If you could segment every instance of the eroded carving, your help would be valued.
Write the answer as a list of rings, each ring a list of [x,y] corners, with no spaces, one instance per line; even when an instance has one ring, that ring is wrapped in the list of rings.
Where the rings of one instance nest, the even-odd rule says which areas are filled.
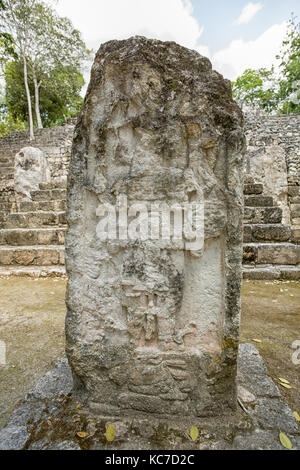
[[[68,193],[69,205],[69,229],[66,245],[68,275],[67,353],[74,373],[83,385],[90,402],[102,412],[117,414],[132,410],[160,415],[207,415],[232,409],[235,405],[235,377],[240,303],[242,224],[242,157],[244,141],[241,112],[232,100],[230,84],[212,70],[209,61],[198,54],[174,44],[132,37],[129,41],[114,41],[101,46],[94,63],[91,80],[84,106],[76,128],[71,161]],[[116,237],[133,219],[132,213],[120,221],[118,209],[110,221],[116,223],[114,237],[101,237],[104,207],[117,206],[126,195],[129,207],[138,203],[146,212],[150,206],[163,204],[180,207],[205,200],[204,244],[197,251],[190,248],[191,237],[161,239],[157,233],[154,237]],[[150,224],[149,218],[142,214],[139,222]]]

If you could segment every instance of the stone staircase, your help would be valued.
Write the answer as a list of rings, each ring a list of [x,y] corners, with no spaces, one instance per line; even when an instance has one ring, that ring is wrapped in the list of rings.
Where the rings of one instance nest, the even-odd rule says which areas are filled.
[[[246,176],[244,188],[245,199],[244,218],[244,239],[243,262],[243,274],[245,279],[260,280],[258,279],[271,280],[275,279],[288,280],[300,280],[300,244],[299,233],[297,229],[292,229],[290,225],[282,224],[282,209],[274,204],[273,198],[264,194],[264,186],[260,183],[256,183],[251,176]]]
[[[61,276],[65,275],[64,241],[66,228],[66,182],[51,184],[40,184],[40,189],[31,193],[32,201],[17,201],[5,192],[0,193],[0,217],[2,229],[0,231],[0,275],[7,275],[48,276]]]
[[[0,192],[0,275],[41,276],[65,276],[64,240],[66,229],[66,182],[57,182],[49,184],[40,184],[40,189],[31,193],[32,201],[17,201],[13,191],[13,168],[0,156],[0,165],[7,163],[5,176],[6,186]],[[255,182],[251,176],[246,176],[244,190],[245,198],[243,270],[245,279],[277,279],[300,280],[300,244],[299,231],[293,229],[288,225],[282,223],[282,209],[274,204],[273,198],[264,194],[263,184]]]

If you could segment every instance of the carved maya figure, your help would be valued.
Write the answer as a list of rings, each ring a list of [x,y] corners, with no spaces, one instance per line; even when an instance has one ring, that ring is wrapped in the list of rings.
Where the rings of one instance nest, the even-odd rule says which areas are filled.
[[[241,110],[232,99],[230,83],[212,69],[209,60],[192,51],[173,43],[136,37],[125,41],[111,41],[101,46],[96,56],[84,105],[75,130],[68,185],[68,219],[69,227],[66,244],[67,268],[69,277],[67,297],[68,314],[66,322],[67,352],[77,386],[82,388],[92,409],[105,414],[146,413],[158,416],[207,416],[234,410],[236,403],[236,368],[239,326],[242,240],[242,176],[244,141]],[[189,204],[204,204],[204,242],[197,251],[190,248],[188,237],[180,239],[172,234],[161,240],[158,232],[154,237],[126,237],[126,223],[120,218],[121,202],[125,197],[128,206],[149,207],[162,205],[173,208],[169,221],[175,221],[174,210]],[[105,222],[117,222],[114,237],[99,237],[99,225],[104,226],[104,213],[99,207],[118,208]],[[140,230],[147,228],[149,221],[144,213],[139,217]],[[127,224],[132,223],[132,214],[129,210]]]
[[[49,183],[51,179],[51,174],[46,155],[38,148],[30,147],[24,147],[16,154],[15,159],[14,181],[15,187],[15,191],[21,196],[31,199],[31,191],[39,190],[39,183]]]

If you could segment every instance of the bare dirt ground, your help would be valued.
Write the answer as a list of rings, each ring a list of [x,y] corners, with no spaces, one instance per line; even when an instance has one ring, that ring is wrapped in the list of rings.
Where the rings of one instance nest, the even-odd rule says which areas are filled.
[[[297,411],[300,415],[300,365],[293,364],[292,355],[296,352],[292,347],[293,342],[300,341],[300,283],[291,281],[282,282],[276,281],[243,281],[242,298],[241,342],[251,342],[256,346],[265,361],[269,374],[279,388],[283,399],[293,411]],[[280,385],[279,377],[288,380],[293,388],[287,389]],[[253,339],[259,339],[261,343],[254,342]]]
[[[66,281],[59,279],[41,279],[37,280],[17,278],[0,279],[0,341],[5,341],[7,348],[7,366],[0,366],[0,430],[5,424],[7,419],[17,404],[45,372],[51,369],[64,352],[64,329],[65,307],[64,301]],[[294,365],[291,358],[294,351],[291,347],[293,342],[300,339],[300,283],[290,282],[245,281],[243,286],[242,309],[241,341],[255,344],[265,361],[271,376],[278,385],[280,377],[287,379],[294,388],[286,389],[279,385],[283,397],[293,410],[300,412],[300,365]],[[262,343],[255,343],[252,339],[258,339]]]
[[[66,282],[62,280],[46,279],[35,280],[22,278],[0,279],[0,341],[5,341],[7,350],[6,359],[6,366],[0,366],[0,430],[5,424],[7,419],[20,399],[34,386],[37,380],[53,367],[57,360],[64,354],[64,332],[65,306],[64,299]]]

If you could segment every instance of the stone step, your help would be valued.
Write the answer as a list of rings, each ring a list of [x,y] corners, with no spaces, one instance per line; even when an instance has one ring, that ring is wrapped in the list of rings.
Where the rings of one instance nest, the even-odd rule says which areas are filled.
[[[13,198],[14,200],[14,194],[15,194],[13,190],[11,189],[5,190],[7,189],[0,191],[0,203],[5,202],[10,202]]]
[[[48,183],[41,183],[39,184],[40,190],[49,190],[62,189],[66,189],[67,187],[67,181],[65,180],[61,181],[56,181]]]
[[[7,201],[5,202],[0,202],[0,212],[11,212],[12,210],[16,211],[17,209],[16,203],[12,203],[12,202]]]
[[[244,227],[244,243],[259,242],[285,242],[290,240],[292,232],[290,225],[278,224],[266,224],[258,225],[260,224],[249,225],[245,224]]]
[[[300,226],[300,218],[292,218],[292,219],[291,221],[293,226]]]
[[[9,246],[0,246],[0,266],[5,266],[16,265],[27,266],[31,265],[36,266],[48,266],[63,265],[65,264],[64,247],[62,246],[49,246],[45,247],[39,246],[25,246],[21,247]]]
[[[39,228],[37,229],[4,229],[0,230],[0,245],[20,246],[49,245],[64,245],[66,229],[64,228]]]
[[[66,271],[64,266],[20,266],[14,265],[16,266],[0,266],[0,278],[13,277],[27,277],[36,278],[55,277],[59,277],[66,278]]]
[[[14,165],[14,161],[13,159],[6,156],[0,156],[0,166],[11,166],[9,165],[13,166]]]
[[[67,195],[65,189],[54,189],[50,190],[40,190],[31,192],[32,200],[35,201],[40,201],[61,200],[66,200]]]
[[[2,166],[1,164],[1,173],[2,175],[7,174],[14,173],[14,167],[7,164],[8,165],[4,165]]]
[[[3,228],[9,229],[14,228],[35,228],[49,226],[62,226],[66,225],[66,212],[55,212],[39,211],[37,212],[33,212],[13,213],[7,214],[4,220],[4,224]]]
[[[272,265],[268,264],[268,265],[261,266],[243,265],[243,278],[249,280],[289,280],[300,281],[300,266],[276,265]]]
[[[15,189],[14,188],[14,179],[8,179],[10,180],[6,180],[0,181],[0,193],[4,191],[11,190]]]
[[[4,202],[0,202],[0,212],[10,213],[9,212],[15,213],[20,212],[20,213],[25,212],[47,211],[61,212],[66,211],[66,200],[54,200],[52,201],[37,201],[7,202],[9,201]]]
[[[300,244],[300,226],[296,227],[292,227],[291,242],[296,244]]]
[[[20,202],[16,204],[17,208],[18,209],[14,212],[21,212],[19,213],[26,212],[46,211],[49,212],[62,212],[66,211],[66,201],[64,200],[54,200],[52,201],[26,201]]]
[[[296,245],[291,243],[248,243],[244,244],[243,251],[243,263],[246,264],[263,265],[261,264],[288,265],[292,265],[297,266],[300,262],[300,245]]]
[[[278,207],[250,207],[244,206],[244,224],[280,224],[282,221],[282,208]]]
[[[289,198],[289,202],[291,206],[294,205],[299,205],[300,203],[300,196],[296,196],[298,197],[291,197]]]
[[[290,208],[291,212],[291,217],[292,219],[296,219],[300,218],[300,204],[291,204]]]
[[[12,180],[14,177],[14,172],[12,171],[5,173],[0,173],[0,181]]]
[[[245,196],[244,200],[244,204],[245,206],[254,207],[271,207],[274,205],[273,201],[273,197],[269,196],[255,195],[251,195],[249,196]]]
[[[298,186],[290,186],[289,184],[288,189],[288,195],[291,197],[299,197],[300,195],[300,186],[296,185]]]
[[[260,195],[264,192],[263,191],[264,188],[262,183],[253,183],[251,184],[244,184],[244,194],[247,195]]]

